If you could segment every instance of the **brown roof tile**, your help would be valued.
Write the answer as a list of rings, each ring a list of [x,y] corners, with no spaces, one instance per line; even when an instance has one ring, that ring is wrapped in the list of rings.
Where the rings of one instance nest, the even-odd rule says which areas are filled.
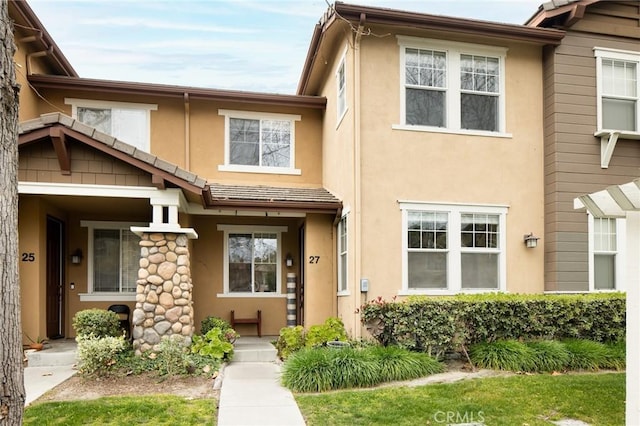
[[[324,188],[298,188],[263,186],[248,186],[232,185],[210,184],[211,197],[214,205],[246,205],[284,207],[298,207],[304,209],[313,209],[336,210],[340,209],[342,204],[340,200]]]

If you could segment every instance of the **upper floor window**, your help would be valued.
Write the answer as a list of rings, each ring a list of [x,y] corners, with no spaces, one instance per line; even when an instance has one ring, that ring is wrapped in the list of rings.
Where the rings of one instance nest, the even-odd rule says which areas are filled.
[[[506,281],[505,244],[505,227],[506,207],[499,207],[406,203],[402,203],[403,217],[403,293],[450,294],[460,292],[495,291],[504,290]]]
[[[595,52],[597,63],[598,131],[605,129],[633,133],[640,133],[640,52],[628,52],[610,49],[596,48]]]
[[[447,131],[469,133],[503,133],[505,129],[504,65],[506,54],[505,48],[442,41],[402,36],[398,36],[401,51],[402,71],[401,75],[402,87],[401,100],[402,124],[408,126],[422,127],[426,130],[442,129]]]
[[[157,105],[147,104],[140,104],[67,98],[64,103],[72,105],[72,116],[79,121],[97,129],[139,149],[146,152],[150,152],[150,111],[157,110]]]
[[[336,74],[337,100],[337,121],[339,124],[347,110],[346,85],[346,51],[345,54],[340,61]]]
[[[348,233],[347,220],[348,216],[344,215],[341,219],[338,225],[338,251],[338,293],[346,294],[348,290]]]
[[[295,169],[295,122],[300,120],[300,115],[293,115],[239,111],[219,110],[219,114],[225,116],[225,165],[218,167],[223,171],[300,174],[300,171]]]
[[[624,261],[624,250],[619,249],[625,245],[624,237],[626,234],[625,226],[627,222],[623,219],[609,218],[595,218],[589,214],[589,243],[590,251],[589,273],[590,289],[595,291],[618,290],[622,290],[621,285],[622,280],[620,278],[622,274]]]

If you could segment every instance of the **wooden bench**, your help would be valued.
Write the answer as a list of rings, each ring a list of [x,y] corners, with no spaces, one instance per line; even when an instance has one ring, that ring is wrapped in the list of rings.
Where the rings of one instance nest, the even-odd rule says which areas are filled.
[[[257,310],[257,316],[253,318],[235,318],[235,311],[231,310],[230,326],[235,329],[236,324],[253,324],[257,325],[258,336],[261,337],[261,310]]]

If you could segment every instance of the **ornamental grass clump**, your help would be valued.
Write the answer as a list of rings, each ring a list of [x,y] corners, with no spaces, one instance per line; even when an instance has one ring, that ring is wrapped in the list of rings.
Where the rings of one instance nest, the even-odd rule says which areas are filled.
[[[597,370],[601,368],[608,368],[610,365],[610,360],[611,352],[607,346],[601,343],[588,340],[576,339],[568,339],[563,342],[570,355],[570,360],[567,368],[574,370]]]
[[[620,341],[618,342],[613,342],[605,344],[607,348],[608,352],[607,359],[607,368],[613,368],[611,369],[621,370],[626,367],[626,341]]]
[[[382,382],[405,380],[421,377],[437,373],[442,372],[444,368],[442,364],[435,359],[425,353],[411,352],[397,346],[374,346],[368,349],[376,361],[380,368],[378,379]]]
[[[287,361],[283,366],[282,375],[282,383],[288,388],[297,392],[320,392],[333,389],[333,366],[329,359],[332,349],[324,348],[318,349],[303,349],[291,355]]]
[[[535,371],[542,372],[560,371],[566,369],[570,361],[571,357],[570,353],[562,343],[557,341],[544,340],[542,341],[538,341],[528,342],[526,345],[533,351],[535,359]]]
[[[331,368],[331,376],[330,380],[332,389],[340,389],[364,387],[369,387],[373,386],[379,382],[380,374],[380,366],[368,351],[349,348],[338,349],[330,348],[325,349],[321,349],[328,351],[328,357]]]
[[[515,340],[506,340],[487,343],[487,342],[474,345],[470,348],[470,358],[474,365],[483,368],[512,371],[536,371],[535,351],[523,343]]]

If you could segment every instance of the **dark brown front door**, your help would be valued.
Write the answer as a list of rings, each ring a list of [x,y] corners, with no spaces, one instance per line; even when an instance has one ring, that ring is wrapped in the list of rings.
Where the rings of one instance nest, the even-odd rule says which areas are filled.
[[[62,222],[52,217],[47,217],[46,254],[46,327],[47,337],[51,339],[64,337],[64,313],[63,309],[64,293],[63,244],[64,226]]]

